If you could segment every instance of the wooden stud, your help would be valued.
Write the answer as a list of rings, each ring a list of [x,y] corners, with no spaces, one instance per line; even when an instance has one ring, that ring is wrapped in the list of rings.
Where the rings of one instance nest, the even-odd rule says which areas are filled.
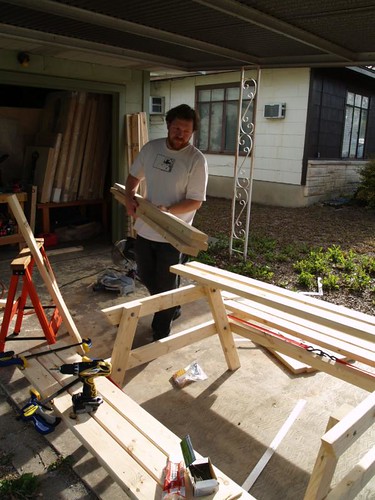
[[[128,361],[135,334],[139,316],[139,312],[141,308],[141,302],[133,303],[132,307],[124,307],[118,329],[112,353],[111,363],[112,361],[112,378],[114,382],[120,386],[123,386],[126,371],[128,368]]]
[[[329,491],[332,480],[338,460],[335,456],[327,452],[326,448],[321,444],[313,470],[305,493],[304,500],[320,500],[324,499]],[[339,412],[329,417],[325,432],[327,432],[336,425],[345,414],[349,411],[347,406],[344,406],[339,409]]]
[[[52,198],[53,202],[60,202],[63,187],[69,150],[71,142],[73,127],[74,116],[77,102],[77,93],[72,93],[69,100],[69,108],[66,126],[63,133],[62,142],[55,175],[53,187]]]
[[[237,350],[235,346],[233,335],[226,311],[220,292],[219,288],[207,288],[206,292],[212,315],[214,319],[221,344],[228,367],[229,370],[236,370],[241,366]]]
[[[166,309],[198,300],[205,297],[205,288],[198,285],[187,285],[187,286],[161,293],[156,296],[150,296],[142,299],[142,307],[139,312],[139,317],[143,317],[152,314],[157,311]],[[138,305],[139,299],[121,304],[120,304],[103,309],[102,311],[112,325],[119,325],[122,316],[123,308],[130,308]]]

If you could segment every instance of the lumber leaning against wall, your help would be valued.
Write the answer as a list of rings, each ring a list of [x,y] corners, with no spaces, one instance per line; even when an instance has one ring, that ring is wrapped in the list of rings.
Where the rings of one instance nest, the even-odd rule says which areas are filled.
[[[140,195],[136,194],[135,196],[138,204],[137,215],[155,230],[168,242],[183,253],[193,256],[197,256],[200,250],[206,250],[208,247],[208,236],[202,232],[172,214],[160,210],[154,205]],[[117,183],[111,188],[111,192],[114,196],[121,204],[125,205],[125,186]]]

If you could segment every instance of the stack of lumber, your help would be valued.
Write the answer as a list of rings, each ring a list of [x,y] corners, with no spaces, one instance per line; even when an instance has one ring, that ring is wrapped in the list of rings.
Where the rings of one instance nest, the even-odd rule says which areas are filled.
[[[147,143],[148,139],[147,116],[145,112],[141,112],[133,114],[127,114],[125,117],[126,141],[126,153],[128,165],[131,165],[134,161],[139,152],[143,145]]]
[[[38,201],[42,203],[97,199],[102,198],[108,163],[110,145],[111,101],[110,96],[80,92],[58,92],[48,94],[43,112],[41,127],[35,138],[34,145],[26,148],[24,166],[31,173],[32,181],[38,188]]]
[[[165,240],[171,244],[181,252],[188,255],[197,256],[200,250],[206,250],[208,247],[208,239],[207,235],[170,213],[163,212],[150,202],[136,193],[136,200],[138,204],[137,215],[139,217],[162,236]],[[115,199],[125,206],[125,186],[117,183],[110,189]]]
[[[127,162],[129,169],[142,147],[148,142],[147,116],[145,112],[140,112],[133,114],[128,114],[125,116],[126,144],[126,154]],[[131,237],[135,238],[135,232],[132,218],[129,222],[128,232]],[[145,186],[144,181],[141,180],[138,191],[141,196],[145,197]]]

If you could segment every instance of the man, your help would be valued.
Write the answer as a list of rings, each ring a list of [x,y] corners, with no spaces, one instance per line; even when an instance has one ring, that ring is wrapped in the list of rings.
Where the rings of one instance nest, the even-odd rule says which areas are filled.
[[[191,225],[195,214],[206,197],[207,173],[207,162],[204,156],[190,141],[198,126],[198,118],[196,112],[185,103],[170,110],[166,115],[167,137],[150,141],[142,148],[130,169],[130,173],[126,181],[126,207],[128,215],[136,218],[137,204],[134,197],[140,182],[144,179],[145,187],[145,198],[162,210],[173,214]],[[135,223],[136,238],[135,249],[138,275],[151,295],[177,288],[179,283],[178,277],[169,271],[170,266],[180,263],[183,258],[182,254],[138,217]],[[169,336],[172,321],[180,315],[179,308],[171,308],[155,313],[152,323],[154,341]]]

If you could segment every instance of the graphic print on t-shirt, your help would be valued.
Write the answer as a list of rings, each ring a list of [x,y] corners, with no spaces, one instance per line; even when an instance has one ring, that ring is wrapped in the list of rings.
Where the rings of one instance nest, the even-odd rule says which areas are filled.
[[[175,159],[164,155],[158,154],[155,159],[153,166],[153,168],[156,168],[165,172],[171,172],[173,168],[174,162],[175,164]]]

